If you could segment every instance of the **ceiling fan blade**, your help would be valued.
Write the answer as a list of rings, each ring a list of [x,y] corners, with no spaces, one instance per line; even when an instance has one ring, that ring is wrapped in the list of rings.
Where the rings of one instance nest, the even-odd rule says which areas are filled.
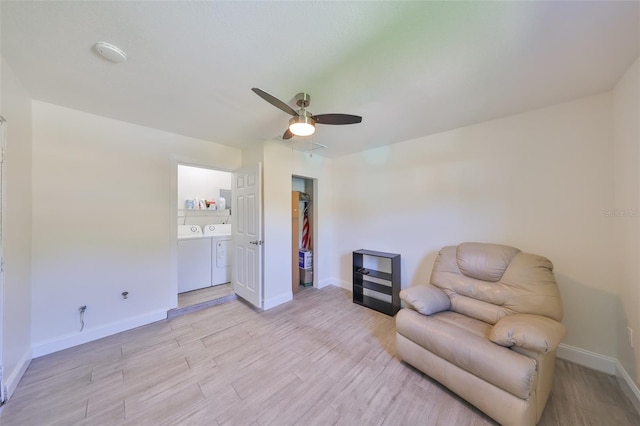
[[[258,88],[252,88],[251,90],[266,101],[285,112],[293,116],[297,116],[299,114],[295,110],[282,101],[273,96],[266,92]]]
[[[287,129],[284,133],[282,137],[282,139],[287,140],[292,138],[293,137],[293,133],[287,127]]]
[[[321,114],[312,116],[316,123],[323,124],[340,125],[361,123],[362,117],[360,116],[345,114]]]

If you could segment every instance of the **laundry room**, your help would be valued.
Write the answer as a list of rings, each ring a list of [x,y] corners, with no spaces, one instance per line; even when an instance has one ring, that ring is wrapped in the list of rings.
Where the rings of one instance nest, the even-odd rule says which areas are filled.
[[[232,241],[231,204],[231,187],[232,173],[188,165],[178,165],[177,176],[177,200],[178,272],[178,282],[179,304],[182,296],[188,294],[192,296],[197,293],[207,298],[207,294],[218,291],[224,285],[230,288],[232,255],[231,246]]]

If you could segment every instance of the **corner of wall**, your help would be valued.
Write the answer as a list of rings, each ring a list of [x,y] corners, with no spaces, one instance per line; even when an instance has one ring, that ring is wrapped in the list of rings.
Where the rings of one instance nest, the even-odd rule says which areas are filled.
[[[293,300],[293,293],[290,291],[264,300],[263,305],[263,310],[268,310],[282,304]]]
[[[11,372],[4,380],[3,386],[5,386],[5,391],[4,395],[5,399],[10,399],[17,387],[22,377],[31,363],[32,357],[31,349],[28,349],[21,358],[16,367]]]
[[[617,359],[609,357],[569,345],[561,343],[558,347],[556,353],[557,358],[598,371],[610,375],[615,376],[622,390],[630,400],[640,414],[640,390],[634,381],[625,369]]]
[[[634,381],[617,359],[616,362],[616,377],[619,384],[621,388],[625,394],[633,404],[637,412],[640,413],[640,390]]]
[[[332,278],[329,280],[333,281],[329,284],[351,291],[352,291],[352,283],[347,281],[341,280],[336,278]]]
[[[5,395],[8,399],[12,395],[32,359],[31,336],[31,260],[32,166],[32,99],[5,59],[0,54],[0,96],[2,100],[0,112],[7,121],[5,146],[8,160],[4,164],[5,201],[3,242],[5,263],[0,326],[2,330],[0,334],[1,342],[0,346]]]
[[[332,277],[324,279],[318,281],[317,286],[318,289],[321,289],[330,285],[335,285],[334,282],[335,284],[338,280],[336,278]]]
[[[637,220],[630,220],[640,212],[640,186],[638,182],[640,171],[640,129],[637,118],[640,113],[640,103],[638,96],[640,88],[640,56],[622,75],[612,90],[612,136],[614,159],[614,199],[615,215],[612,224],[614,239],[616,274],[614,278],[617,283],[616,294],[619,302],[615,309],[616,321],[616,329],[613,333],[617,336],[616,354],[619,370],[624,372],[623,376],[631,389],[635,389],[636,401],[640,396],[637,390],[640,383],[640,351],[634,350],[627,333],[627,328],[638,330],[640,326],[640,312],[637,301],[640,297],[640,291],[637,285],[640,275],[637,265],[637,260],[640,253],[639,226]]]

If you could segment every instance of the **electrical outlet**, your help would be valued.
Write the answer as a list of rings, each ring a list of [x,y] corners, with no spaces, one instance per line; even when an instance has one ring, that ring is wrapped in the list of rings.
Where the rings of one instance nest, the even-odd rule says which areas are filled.
[[[83,305],[79,307],[80,323],[81,327],[80,328],[80,332],[82,332],[84,328],[85,324],[84,317],[85,312],[87,308],[87,306],[85,305]]]
[[[634,347],[633,340],[633,330],[631,327],[627,326],[628,339],[630,347],[632,348]]]

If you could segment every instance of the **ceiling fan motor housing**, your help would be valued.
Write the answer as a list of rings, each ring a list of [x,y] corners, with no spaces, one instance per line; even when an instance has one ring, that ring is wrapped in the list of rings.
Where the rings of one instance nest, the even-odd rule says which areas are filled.
[[[302,108],[306,108],[310,103],[310,95],[306,93],[302,92],[300,93],[299,93],[295,96],[295,100],[297,105]]]

